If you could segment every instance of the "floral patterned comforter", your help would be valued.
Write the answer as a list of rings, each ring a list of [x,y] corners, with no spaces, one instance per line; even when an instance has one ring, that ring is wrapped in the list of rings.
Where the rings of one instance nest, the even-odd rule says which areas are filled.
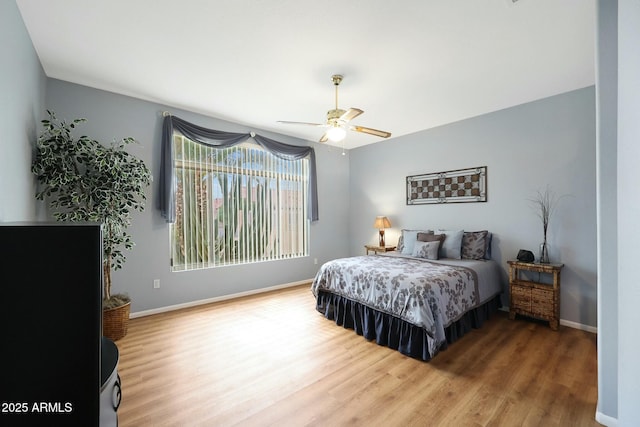
[[[312,292],[317,297],[319,291],[326,291],[358,302],[376,310],[395,316],[424,329],[429,338],[429,351],[433,356],[445,339],[445,328],[457,320],[466,312],[480,305],[477,273],[472,269],[464,266],[448,265],[415,258],[380,256],[372,256],[368,255],[337,259],[323,264],[319,270],[312,284]]]

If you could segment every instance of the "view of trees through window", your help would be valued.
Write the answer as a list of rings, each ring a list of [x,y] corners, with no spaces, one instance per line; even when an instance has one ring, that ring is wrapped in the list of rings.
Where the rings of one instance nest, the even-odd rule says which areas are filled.
[[[179,271],[297,257],[308,255],[308,231],[309,225],[307,217],[308,160],[284,160],[273,155],[256,144],[247,143],[229,148],[215,148],[194,142],[180,135],[174,135],[176,191],[176,221],[170,228],[173,271]]]

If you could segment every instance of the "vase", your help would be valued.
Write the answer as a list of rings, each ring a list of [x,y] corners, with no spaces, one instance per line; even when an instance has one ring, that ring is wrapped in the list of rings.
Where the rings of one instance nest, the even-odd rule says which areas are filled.
[[[548,246],[546,240],[544,242],[540,244],[539,261],[540,263],[544,263],[546,264],[550,263],[548,252]]]

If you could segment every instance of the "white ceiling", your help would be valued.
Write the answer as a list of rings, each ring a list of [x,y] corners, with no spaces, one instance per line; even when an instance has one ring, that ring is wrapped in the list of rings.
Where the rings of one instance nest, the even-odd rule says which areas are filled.
[[[323,122],[327,111],[335,106],[331,74],[344,74],[338,106],[362,108],[365,112],[351,123],[392,132],[393,138],[594,84],[595,0],[236,0],[16,0],[47,76],[159,103],[262,129],[315,141],[324,133],[322,128],[280,124],[277,120]],[[378,137],[350,132],[343,146],[352,148],[383,140]]]

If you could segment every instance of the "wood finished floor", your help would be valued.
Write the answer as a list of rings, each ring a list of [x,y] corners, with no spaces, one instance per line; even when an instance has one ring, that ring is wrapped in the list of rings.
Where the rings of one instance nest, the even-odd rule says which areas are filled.
[[[511,321],[505,312],[496,313],[481,329],[473,331],[428,362],[418,361],[364,339],[353,332],[338,326],[315,311],[314,299],[308,285],[131,320],[128,335],[117,342],[120,352],[119,373],[122,381],[123,397],[119,412],[119,426],[598,426],[595,417],[597,394],[596,334],[562,326],[556,333],[543,323],[521,318]]]

